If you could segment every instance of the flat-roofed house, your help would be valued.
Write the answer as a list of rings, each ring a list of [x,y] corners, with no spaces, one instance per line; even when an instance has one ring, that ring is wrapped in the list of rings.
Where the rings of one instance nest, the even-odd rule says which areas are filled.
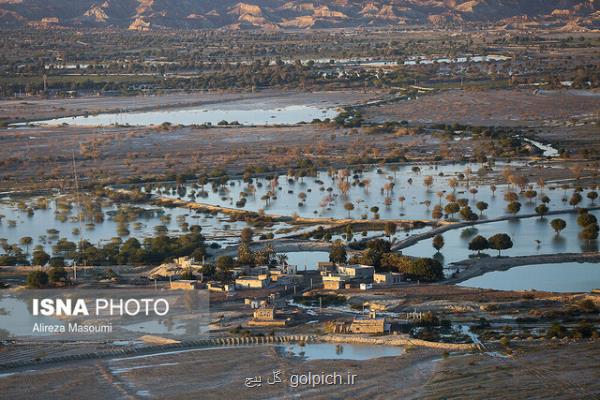
[[[375,311],[371,311],[369,317],[370,318],[355,318],[352,322],[350,326],[350,332],[355,333],[381,334],[390,331],[390,325],[385,318],[377,318]]]
[[[323,288],[327,290],[337,290],[345,288],[346,280],[343,276],[337,275],[328,275],[322,277],[323,284]]]
[[[246,289],[258,289],[265,288],[269,285],[270,281],[269,275],[265,274],[263,274],[256,276],[241,276],[236,279],[235,282],[236,287]]]
[[[387,285],[391,285],[400,284],[402,281],[402,274],[394,272],[385,272],[383,273],[374,273],[373,280],[374,284],[383,286]]]
[[[277,319],[275,307],[264,306],[255,310],[253,314],[253,319],[249,321],[248,325],[255,326],[287,326],[287,320],[278,318]]]
[[[203,288],[204,286],[202,283],[197,280],[178,280],[174,281],[170,281],[170,289],[173,290],[191,290]]]
[[[337,274],[344,275],[352,279],[368,280],[372,280],[374,273],[374,267],[372,266],[357,264],[350,265],[337,265]]]

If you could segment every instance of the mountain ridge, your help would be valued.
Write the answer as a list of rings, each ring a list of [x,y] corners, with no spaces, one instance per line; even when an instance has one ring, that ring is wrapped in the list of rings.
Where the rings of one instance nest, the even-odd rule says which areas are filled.
[[[137,30],[202,28],[223,29],[263,29],[267,30],[385,26],[395,26],[427,24],[432,25],[459,25],[469,23],[509,24],[518,21],[539,21],[546,24],[552,22],[584,29],[599,29],[600,0],[388,0],[331,0],[297,1],[274,0],[91,0],[0,0],[0,28],[33,27],[103,27],[126,28]]]

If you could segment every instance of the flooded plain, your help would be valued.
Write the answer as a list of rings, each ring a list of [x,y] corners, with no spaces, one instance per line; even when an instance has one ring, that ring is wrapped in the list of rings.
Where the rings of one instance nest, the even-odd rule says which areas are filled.
[[[461,283],[460,286],[499,290],[531,290],[557,292],[586,292],[600,288],[600,263],[579,263],[571,262],[569,263],[532,265],[514,267],[506,271],[495,271],[486,273],[481,276],[475,277]]]
[[[505,233],[512,237],[513,247],[500,253],[504,256],[524,256],[542,254],[575,253],[594,251],[598,251],[598,240],[584,240],[579,237],[581,227],[577,225],[577,214],[572,213],[555,216],[549,216],[542,219],[535,217],[482,224],[467,228],[460,228],[443,233],[444,245],[439,254],[432,246],[432,239],[426,239],[402,250],[404,255],[423,257],[434,257],[441,260],[446,264],[464,260],[476,255],[477,253],[468,249],[469,242],[476,236],[480,235],[487,238],[498,233]],[[566,228],[557,235],[550,225],[550,221],[555,218],[562,218],[567,224]],[[482,252],[482,254],[494,257],[499,253],[495,250],[490,249]],[[596,217],[600,217],[600,212],[592,212]]]
[[[199,107],[164,109],[153,111],[146,111],[107,113],[58,118],[33,122],[32,125],[40,125],[57,126],[66,124],[76,126],[109,126],[113,125],[146,126],[158,126],[164,123],[174,125],[286,125],[302,123],[309,123],[315,119],[323,120],[329,118],[334,118],[338,112],[336,108],[330,107],[326,108],[304,105],[291,105],[278,108],[255,108],[232,104],[228,106],[222,105]]]
[[[518,186],[499,185],[495,188],[491,185],[483,182],[500,174],[507,165],[517,171],[523,165],[516,163],[511,164],[497,163],[491,168],[486,164],[463,163],[459,164],[427,165],[423,164],[401,165],[393,170],[389,167],[366,167],[360,170],[336,170],[333,174],[320,170],[315,177],[294,177],[280,175],[273,179],[256,178],[249,182],[234,178],[226,184],[200,187],[195,183],[178,190],[175,186],[148,186],[146,190],[164,197],[181,199],[218,206],[253,211],[263,210],[269,214],[308,217],[371,219],[376,216],[381,219],[432,220],[431,212],[435,205],[448,203],[448,196],[454,196],[457,200],[464,199],[473,210],[483,218],[494,218],[507,215],[507,201],[503,198],[507,192],[516,193],[521,204],[520,214],[534,213],[544,195],[548,197],[547,207],[552,210],[569,208],[568,201],[573,191],[561,189],[562,183],[553,184],[549,181],[543,189],[531,182],[536,196],[528,199]],[[588,190],[581,192],[583,198],[580,207],[593,205],[586,197]],[[487,208],[480,213],[475,206],[480,201],[487,203]]]

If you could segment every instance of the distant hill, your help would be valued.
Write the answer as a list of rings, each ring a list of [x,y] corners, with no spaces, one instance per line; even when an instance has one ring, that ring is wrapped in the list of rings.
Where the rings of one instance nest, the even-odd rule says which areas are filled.
[[[184,28],[267,29],[304,29],[381,26],[400,26],[418,24],[441,26],[459,25],[476,22],[514,26],[519,24],[553,26],[566,30],[600,29],[600,0],[370,0],[315,0],[311,1],[257,0],[242,2],[231,0],[20,0],[0,0],[0,27],[13,28],[26,26],[41,27],[61,26],[84,27],[120,27],[139,30],[171,28]]]

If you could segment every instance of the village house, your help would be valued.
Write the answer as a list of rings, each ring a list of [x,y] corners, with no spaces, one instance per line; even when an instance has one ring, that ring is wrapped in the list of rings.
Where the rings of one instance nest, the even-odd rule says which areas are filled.
[[[357,264],[351,265],[337,265],[337,274],[346,276],[351,279],[358,279],[362,281],[367,281],[372,282],[373,277],[374,273],[374,267],[365,265]]]
[[[253,267],[246,265],[233,268],[232,272],[235,279],[236,278],[242,276],[256,276],[270,273],[269,272],[269,266],[259,266]]]
[[[201,289],[205,287],[206,286],[199,281],[197,280],[177,280],[175,281],[171,281],[170,284],[170,289],[173,290],[188,290]]]
[[[189,257],[177,257],[172,262],[164,263],[155,268],[149,272],[148,277],[151,279],[158,279],[170,277],[176,277],[181,276],[185,271],[190,271],[195,274],[202,274],[203,265],[196,262],[195,258]]]
[[[350,326],[350,332],[355,333],[382,334],[390,331],[390,325],[385,318],[378,318],[375,311],[371,311],[368,318],[355,318],[352,322]]]
[[[383,286],[400,284],[402,281],[402,274],[393,272],[386,272],[384,273],[374,273],[373,278],[374,284]]]
[[[304,277],[302,275],[292,274],[288,274],[278,269],[270,270],[270,277],[272,282],[282,286],[300,285],[303,281]]]
[[[235,281],[235,287],[242,289],[259,289],[268,287],[270,283],[270,276],[266,274],[262,274],[257,276],[242,276],[238,277]]]
[[[357,334],[382,334],[390,332],[391,325],[386,319],[377,317],[375,311],[371,311],[367,318],[362,317],[353,319],[351,322],[343,321],[334,321],[329,324],[329,329],[331,333],[350,334],[350,333]]]
[[[229,293],[235,291],[235,286],[230,284],[225,284],[220,282],[214,281],[212,281],[207,283],[207,287],[209,291],[218,292],[225,292]]]
[[[321,275],[328,275],[336,272],[336,264],[332,262],[318,262],[317,265],[317,270],[320,271]]]
[[[344,289],[346,284],[346,279],[343,277],[339,275],[328,275],[322,277],[323,284],[323,288],[327,290],[337,290]]]
[[[287,325],[287,320],[285,319],[277,318],[276,313],[275,307],[264,306],[255,310],[253,314],[253,319],[250,320],[248,324],[252,326],[270,326],[283,327]]]

